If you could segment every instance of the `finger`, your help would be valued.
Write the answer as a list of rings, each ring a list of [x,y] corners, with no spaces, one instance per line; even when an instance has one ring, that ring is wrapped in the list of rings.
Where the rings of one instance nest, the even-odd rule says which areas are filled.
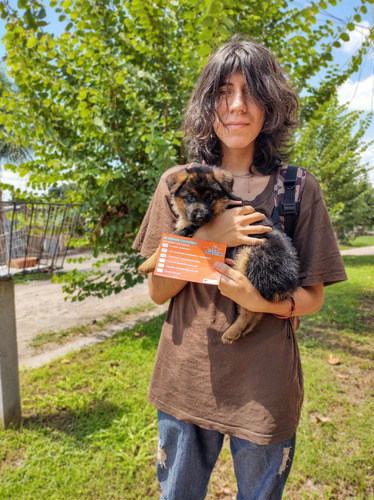
[[[253,246],[260,245],[264,243],[265,243],[266,239],[264,238],[256,238],[248,236],[249,237],[246,237],[244,242],[243,243],[243,244]]]
[[[233,269],[227,265],[221,262],[217,262],[213,264],[215,268],[221,275],[221,280],[223,276],[224,277],[228,278],[234,281],[236,281],[235,277],[236,278],[243,276],[237,271]]]
[[[272,228],[270,226],[256,225],[250,225],[244,229],[246,229],[246,234],[250,235],[251,234],[263,234],[272,232]]]
[[[225,263],[229,266],[233,266],[235,264],[235,260],[230,258],[225,258]]]
[[[243,202],[240,200],[230,200],[227,206],[230,207],[235,206],[239,206],[237,205],[241,206]]]
[[[244,222],[248,224],[253,224],[259,222],[260,222],[266,219],[266,216],[263,214],[259,212],[250,212],[252,213],[243,214],[244,217],[243,218]]]
[[[242,215],[248,215],[256,213],[255,210],[255,208],[250,205],[246,205],[241,207],[240,206],[239,214]],[[261,218],[260,220],[262,220]]]

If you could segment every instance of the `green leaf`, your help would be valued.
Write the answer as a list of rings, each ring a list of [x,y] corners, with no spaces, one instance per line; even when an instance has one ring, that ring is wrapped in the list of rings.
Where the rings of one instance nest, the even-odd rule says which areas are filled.
[[[29,38],[27,42],[26,46],[31,49],[32,48],[37,44],[37,39],[33,36]]]
[[[61,4],[62,8],[66,11],[67,10],[71,7],[73,3],[72,0],[64,0]]]
[[[81,109],[79,113],[82,118],[86,118],[87,117],[91,115],[89,114],[91,114],[89,109]]]
[[[44,7],[41,7],[37,15],[36,16],[37,19],[44,19],[46,16],[46,12]]]
[[[197,50],[197,52],[200,57],[204,57],[208,55],[210,52],[210,46],[207,44],[202,44]]]
[[[104,127],[104,123],[102,119],[101,118],[96,116],[93,120],[93,123],[99,127]]]

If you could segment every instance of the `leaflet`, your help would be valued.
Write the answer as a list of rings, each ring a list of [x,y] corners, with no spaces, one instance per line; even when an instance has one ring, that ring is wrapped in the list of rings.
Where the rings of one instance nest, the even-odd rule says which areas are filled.
[[[219,273],[214,268],[214,262],[224,262],[226,250],[226,245],[214,242],[183,237],[176,235],[163,233],[162,237],[160,250],[154,274],[160,276],[207,284],[218,285],[220,277]]]

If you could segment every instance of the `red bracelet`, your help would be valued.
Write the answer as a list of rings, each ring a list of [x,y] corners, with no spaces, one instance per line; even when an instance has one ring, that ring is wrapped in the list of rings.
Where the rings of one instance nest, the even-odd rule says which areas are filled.
[[[290,314],[286,316],[282,316],[274,314],[272,315],[275,316],[276,318],[283,319],[288,319],[293,316],[296,311],[296,307],[295,302],[293,298],[294,297],[289,297],[289,300],[291,304],[291,310]]]

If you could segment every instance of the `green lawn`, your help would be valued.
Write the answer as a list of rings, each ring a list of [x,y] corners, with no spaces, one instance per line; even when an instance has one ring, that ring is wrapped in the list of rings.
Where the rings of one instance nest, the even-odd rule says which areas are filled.
[[[146,402],[146,394],[163,317],[159,317],[95,346],[39,369],[21,372],[23,423],[20,430],[0,431],[0,498],[12,500],[77,499],[104,500],[159,499],[159,494],[155,474],[155,457],[157,446],[157,423],[154,409]],[[303,319],[298,334],[304,372],[306,393],[298,435],[296,456],[285,496],[287,500],[304,499],[373,499],[374,477],[374,406],[373,275],[374,257],[345,257],[349,281],[327,288],[324,308],[317,315]],[[234,498],[235,486],[229,451],[225,446],[212,480],[208,500]]]
[[[364,247],[370,246],[374,246],[374,236],[368,235],[362,235],[364,236],[359,236],[353,239],[349,240],[347,244],[344,245],[340,245],[340,249],[348,249]]]

